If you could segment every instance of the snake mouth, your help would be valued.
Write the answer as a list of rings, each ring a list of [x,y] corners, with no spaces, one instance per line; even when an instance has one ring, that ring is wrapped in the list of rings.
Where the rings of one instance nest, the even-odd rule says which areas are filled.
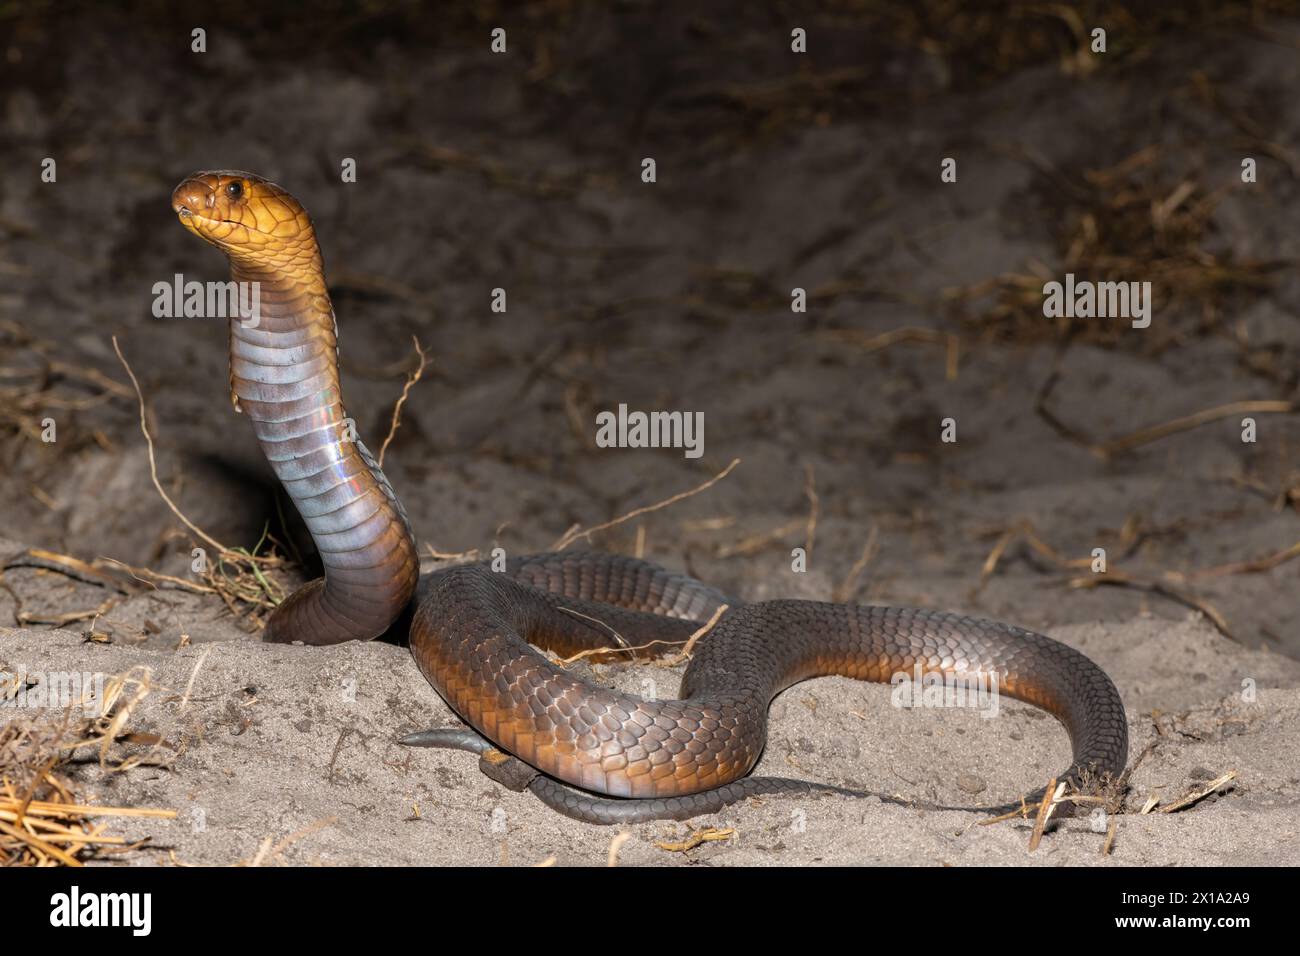
[[[176,202],[173,207],[182,224],[193,230],[198,231],[202,227],[209,228],[224,224],[243,228],[247,230],[270,238],[274,238],[271,234],[237,220],[210,218],[197,213],[182,203]]]

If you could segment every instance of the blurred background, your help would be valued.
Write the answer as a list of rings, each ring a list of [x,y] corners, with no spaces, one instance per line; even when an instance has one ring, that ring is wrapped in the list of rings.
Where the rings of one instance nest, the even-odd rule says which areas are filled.
[[[412,389],[384,464],[423,544],[440,553],[546,550],[574,524],[593,525],[696,487],[740,459],[712,488],[597,535],[591,543],[685,569],[747,599],[781,596],[940,606],[1043,628],[1083,621],[1206,614],[1229,640],[1300,656],[1300,472],[1297,468],[1300,281],[1300,18],[1296,3],[633,2],[532,3],[183,4],[0,3],[0,537],[105,566],[103,559],[185,575],[192,541],[153,488],[134,390],[111,345],[115,334],[144,391],[162,485],[196,524],[225,543],[254,548],[266,528],[310,575],[311,553],[280,517],[275,488],[248,426],[228,404],[226,333],[219,321],[152,317],[154,282],[225,277],[225,259],[181,229],[168,203],[172,187],[195,169],[245,168],[283,184],[313,213],[339,318],[345,397],[368,445],[380,445],[421,342],[430,363]],[[1095,280],[1152,282],[1155,315],[1144,331],[1119,320],[1043,318],[1042,284],[1067,272]],[[595,415],[617,406],[705,413],[705,455],[595,447]],[[58,615],[11,573],[0,591],[0,619]],[[957,183],[939,182],[944,157],[957,159]],[[508,313],[490,311],[493,288],[507,289]],[[794,547],[809,550],[807,573],[791,572]],[[1090,572],[1094,548],[1106,549],[1107,576]],[[807,30],[807,54],[791,52],[792,29]],[[656,159],[657,183],[640,181],[643,158]],[[791,312],[792,289],[807,290],[807,312]],[[940,442],[942,419],[956,420],[957,442]],[[495,27],[506,29],[507,53],[488,48]],[[57,160],[57,182],[41,182],[43,158]],[[1106,29],[1106,53],[1089,51],[1095,27]],[[1241,441],[1246,413],[1257,421],[1257,441]],[[357,182],[339,181],[344,159],[356,160]],[[1257,183],[1241,182],[1245,157],[1257,162]],[[193,29],[206,30],[206,53],[191,52]],[[56,420],[57,442],[41,441],[44,418]]]

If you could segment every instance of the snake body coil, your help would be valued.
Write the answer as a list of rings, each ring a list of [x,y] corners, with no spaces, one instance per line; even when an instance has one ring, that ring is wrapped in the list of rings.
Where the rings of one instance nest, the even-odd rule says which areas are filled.
[[[1109,677],[1084,655],[1046,637],[1005,624],[920,609],[840,605],[791,600],[737,606],[716,589],[645,562],[615,555],[564,552],[513,559],[503,574],[475,564],[445,569],[418,581],[418,556],[406,515],[370,452],[350,436],[337,373],[337,331],[312,224],[303,207],[283,189],[248,172],[197,172],[174,190],[173,205],[185,227],[227,253],[235,281],[260,282],[261,315],[231,322],[231,390],[236,404],[252,421],[262,450],[306,523],[321,554],[325,575],[291,595],[269,618],[265,639],[320,644],[377,637],[392,625],[415,596],[410,642],[416,663],[443,700],[482,737],[459,731],[432,731],[424,741],[484,753],[496,747],[541,773],[526,785],[562,813],[599,823],[695,815],[755,793],[840,788],[748,777],[765,744],[768,705],[783,689],[810,677],[838,674],[881,683],[900,673],[982,676],[1004,693],[1055,714],[1069,732],[1074,762],[1062,777],[1076,782],[1118,776],[1127,758],[1127,725],[1120,697]],[[682,643],[725,602],[730,607],[697,645],[683,677],[682,700],[652,700],[595,686],[550,663],[533,645],[565,655],[609,646],[611,628],[633,646],[671,647]]]

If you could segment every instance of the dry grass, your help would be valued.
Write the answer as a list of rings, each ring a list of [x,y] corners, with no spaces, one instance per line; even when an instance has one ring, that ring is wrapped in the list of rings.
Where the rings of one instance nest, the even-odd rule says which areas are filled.
[[[0,319],[0,438],[12,437],[28,445],[56,450],[61,457],[91,444],[112,450],[114,443],[102,432],[79,425],[76,415],[115,401],[137,399],[140,427],[148,444],[151,474],[157,492],[192,534],[195,542],[213,554],[193,579],[177,578],[103,557],[87,562],[73,556],[32,549],[6,566],[37,566],[109,588],[118,592],[96,607],[71,610],[61,614],[32,614],[21,609],[21,600],[16,594],[18,624],[38,623],[59,626],[100,616],[141,584],[151,587],[173,587],[218,595],[237,617],[249,619],[251,629],[259,628],[261,619],[285,596],[274,574],[287,563],[270,551],[273,542],[266,533],[253,549],[223,546],[192,523],[174,503],[160,482],[147,412],[138,381],[114,340],[114,346],[132,384],[127,385],[91,368],[58,358],[58,344],[35,335],[17,323]],[[32,475],[32,496],[54,506],[39,486],[39,467]],[[43,441],[47,418],[55,419],[55,442]]]
[[[1015,0],[986,0],[975,5],[964,0],[923,0],[903,5],[880,0],[839,0],[826,6],[842,18],[868,16],[881,19],[879,30],[895,42],[922,49],[945,60],[953,68],[955,83],[984,85],[1027,67],[1056,62],[1065,73],[1083,73],[1092,70],[1086,53],[1092,26],[1103,23],[1108,31],[1108,55],[1139,60],[1155,44],[1174,31],[1208,32],[1255,27],[1272,14],[1293,12],[1287,0],[1256,0],[1228,5],[1214,0],[1188,0],[1175,4],[1152,2],[1136,4],[1119,0],[1085,0],[1069,3],[1026,3]]]
[[[65,624],[100,616],[141,585],[152,588],[175,588],[218,596],[239,623],[251,631],[260,631],[270,613],[288,594],[285,571],[291,564],[267,527],[254,547],[230,546],[218,541],[191,520],[169,494],[160,478],[150,414],[140,385],[115,336],[111,342],[131,385],[124,385],[96,371],[55,359],[53,343],[32,336],[15,323],[0,322],[0,437],[6,432],[41,442],[42,418],[53,411],[87,409],[118,398],[135,398],[140,430],[146,442],[151,480],[158,495],[190,534],[192,547],[204,549],[191,578],[176,577],[102,556],[89,563],[73,556],[32,549],[5,567],[37,566],[118,591],[100,606],[42,618],[24,617],[19,596],[19,623]],[[389,431],[380,449],[381,460],[399,427],[402,408],[413,386],[419,381],[427,366],[427,354],[416,339],[417,366],[408,376],[393,410]],[[66,443],[61,435],[58,446],[76,448],[75,442]],[[106,436],[97,436],[101,445],[112,447]]]
[[[140,429],[146,441],[152,483],[166,505],[199,542],[211,549],[214,556],[201,561],[196,571],[204,581],[204,587],[219,596],[235,619],[248,619],[254,629],[259,631],[269,613],[286,597],[285,587],[274,579],[272,572],[283,567],[287,562],[273,552],[263,554],[263,548],[273,543],[267,528],[253,549],[226,546],[212,537],[190,520],[172,499],[159,480],[154,442],[149,426],[145,400],[137,378],[114,336],[112,340],[113,347],[131,382],[138,405]],[[167,578],[173,584],[188,585],[183,579]],[[157,579],[166,577],[145,571],[143,575]],[[401,404],[394,412],[394,430]]]
[[[1192,175],[1171,173],[1172,159],[1159,146],[1149,145],[1109,168],[1060,170],[1033,156],[1021,156],[1038,168],[1036,191],[1040,221],[1057,224],[1053,238],[1059,261],[1051,266],[1032,262],[1025,271],[1001,275],[970,286],[948,289],[945,299],[958,320],[982,341],[1047,342],[1083,342],[1105,348],[1132,347],[1154,356],[1197,335],[1223,331],[1236,310],[1268,291],[1284,261],[1263,261],[1237,255],[1229,249],[1211,252],[1216,234],[1213,212],[1230,187],[1211,189]],[[1134,336],[1127,320],[1062,317],[1050,320],[1043,316],[1044,282],[1059,279],[1072,272],[1077,280],[1151,282],[1152,312],[1171,317]]]
[[[868,354],[885,349],[897,344],[936,344],[943,347],[945,358],[945,380],[953,381],[957,380],[960,351],[960,338],[954,334],[928,328],[910,327],[901,327],[881,334],[871,335],[855,329],[829,329],[821,332],[818,337],[833,343],[855,346]]]
[[[1170,803],[1161,806],[1156,802],[1149,801],[1141,812],[1146,813],[1152,812],[1173,813],[1185,809],[1212,794],[1222,789],[1238,777],[1238,772],[1234,769],[1226,772],[1209,782],[1192,788],[1184,795]]]
[[[579,540],[590,540],[591,536],[622,524],[637,517],[668,507],[680,501],[703,492],[727,476],[740,463],[740,459],[733,459],[721,472],[697,486],[650,505],[637,508],[611,520],[586,529],[576,525],[572,527],[553,544],[551,550],[560,551]]]
[[[387,449],[395,436],[401,422],[401,412],[414,385],[419,382],[427,366],[428,356],[417,337],[412,336],[412,342],[418,358],[418,366],[408,374],[400,395],[395,404],[391,417],[389,430],[381,445],[376,459],[379,466],[382,467]]]
[[[732,827],[721,828],[707,827],[700,829],[692,830],[684,840],[678,841],[656,841],[655,845],[660,849],[669,852],[684,853],[694,849],[707,842],[730,841],[737,833],[736,829]]]
[[[136,817],[175,818],[174,810],[94,806],[81,803],[58,771],[81,751],[97,748],[101,767],[109,772],[123,772],[140,765],[155,763],[166,742],[150,734],[132,734],[126,727],[133,710],[152,689],[148,670],[138,669],[105,681],[103,706],[96,715],[75,707],[65,710],[58,721],[38,721],[23,715],[0,726],[0,865],[79,866],[91,860],[104,860],[141,847],[145,841],[133,843],[108,833],[106,825],[95,821],[102,817]],[[125,742],[146,744],[145,749],[123,754],[118,748]]]
[[[664,118],[688,132],[699,118],[681,119],[681,113],[708,112],[715,134],[706,140],[713,148],[734,150],[743,143],[775,137],[802,128],[893,113],[931,97],[990,86],[1025,69],[1053,65],[1067,76],[1080,77],[1142,66],[1152,53],[1180,32],[1215,37],[1228,30],[1265,34],[1269,16],[1294,12],[1287,0],[1259,0],[1232,4],[1203,0],[1176,3],[1087,0],[1065,3],[1012,0],[914,0],[905,4],[882,0],[830,0],[814,5],[786,6],[791,22],[807,28],[814,57],[761,60],[763,68],[730,73],[724,68],[712,72],[720,78],[663,94],[678,113]],[[726,27],[702,13],[689,25],[709,42],[723,63],[752,59],[755,45],[769,43],[771,13],[758,4],[747,10],[728,9]],[[1101,25],[1108,31],[1105,59],[1090,52],[1092,28]],[[840,49],[852,46],[857,56],[827,55],[827,36],[840,37]],[[910,80],[900,83],[895,72],[904,63]]]
[[[1107,558],[1105,571],[1072,576],[1063,580],[1070,589],[1086,590],[1102,587],[1120,587],[1142,591],[1160,596],[1203,614],[1224,636],[1234,641],[1240,641],[1224,615],[1210,602],[1185,586],[1188,576],[1168,569],[1151,576],[1133,574],[1115,567],[1118,561],[1133,555],[1141,541],[1142,518],[1130,517],[1120,532],[1118,553]],[[984,588],[1014,544],[1023,543],[1035,554],[1060,570],[1069,572],[1090,571],[1095,558],[1090,557],[1068,558],[1041,538],[1032,524],[1024,519],[1003,530],[982,565],[979,582],[972,596]]]
[[[681,648],[675,655],[662,661],[663,666],[675,666],[689,662],[698,641],[712,631],[722,616],[731,606],[722,603],[713,613],[710,618],[694,631],[685,642],[656,640],[638,645],[631,645],[616,631],[603,622],[562,606],[558,610],[587,620],[609,631],[619,646],[586,649],[569,657],[557,660],[557,664],[563,667],[584,659],[592,659],[598,663],[606,663],[617,659],[617,654],[629,654],[636,658],[650,659],[664,654],[671,648]]]
[[[101,434],[78,429],[71,424],[74,413],[89,410],[113,401],[131,398],[130,388],[91,368],[58,359],[56,343],[35,335],[17,322],[0,319],[0,438],[16,437],[65,452],[74,451],[92,442],[108,445],[108,439]],[[42,442],[45,417],[56,418],[57,442]]]

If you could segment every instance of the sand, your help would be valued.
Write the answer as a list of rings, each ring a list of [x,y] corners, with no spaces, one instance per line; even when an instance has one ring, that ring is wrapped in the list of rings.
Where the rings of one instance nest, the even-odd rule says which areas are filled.
[[[1118,625],[1083,624],[1054,629],[1053,635],[1092,656],[1113,676],[1124,697],[1135,755],[1155,745],[1135,771],[1109,854],[1102,855],[1108,822],[1087,817],[1063,821],[1030,853],[1031,824],[1016,819],[985,826],[981,814],[907,809],[869,798],[767,798],[740,803],[715,816],[614,829],[560,818],[527,793],[510,793],[480,774],[471,754],[405,749],[395,739],[415,729],[458,723],[420,675],[405,648],[381,642],[323,648],[268,645],[236,633],[201,601],[171,593],[134,597],[114,613],[117,620],[148,619],[160,633],[145,640],[90,644],[77,629],[0,629],[0,666],[31,671],[148,672],[149,692],[132,713],[128,730],[162,735],[165,746],[121,745],[113,756],[147,755],[146,764],[121,773],[105,770],[89,751],[68,772],[83,802],[174,809],[177,819],[115,822],[112,832],[150,843],[129,857],[131,863],[354,865],[602,864],[621,831],[617,860],[631,865],[966,864],[1063,865],[1293,864],[1300,860],[1300,782],[1294,768],[1294,744],[1300,737],[1300,663],[1234,647],[1195,615],[1176,622],[1146,616]],[[833,677],[803,682],[776,699],[767,751],[756,771],[957,804],[1009,798],[1043,782],[1069,762],[1069,744],[1057,722],[1029,706],[1005,700],[992,720],[961,709],[897,709],[884,686]],[[657,666],[611,665],[588,670],[593,681],[639,693],[649,678],[660,696],[672,695],[680,673]],[[1138,813],[1150,797],[1165,806],[1231,770],[1237,775],[1225,788],[1176,813]],[[707,828],[730,830],[729,836],[683,851],[664,848]],[[178,650],[179,632],[203,636]],[[24,590],[43,585],[12,572]]]

